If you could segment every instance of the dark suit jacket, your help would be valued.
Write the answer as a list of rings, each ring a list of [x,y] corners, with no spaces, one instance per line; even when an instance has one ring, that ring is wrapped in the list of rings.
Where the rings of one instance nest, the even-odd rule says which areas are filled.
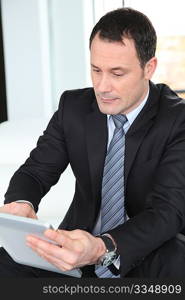
[[[131,126],[126,135],[125,164],[125,198],[127,212],[130,220],[109,232],[116,240],[121,258],[121,272],[123,276],[153,250],[185,228],[185,101],[181,99],[164,84],[156,85],[150,82],[150,94],[146,104]],[[5,196],[5,203],[21,199],[25,199],[31,201],[37,211],[40,200],[58,180],[60,175],[70,162],[76,181],[75,194],[71,205],[60,227],[70,230],[78,228],[91,232],[95,224],[100,207],[101,199],[101,186],[104,162],[107,144],[107,117],[99,111],[93,89],[87,88],[79,90],[67,91],[63,93],[58,110],[53,116],[43,136],[39,138],[37,146],[31,153],[27,161],[15,174],[11,180],[8,190]],[[60,201],[64,201],[61,190],[61,197]]]

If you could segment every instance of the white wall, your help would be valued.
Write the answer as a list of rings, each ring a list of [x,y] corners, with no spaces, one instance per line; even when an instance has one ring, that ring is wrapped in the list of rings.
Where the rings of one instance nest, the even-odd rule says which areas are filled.
[[[11,177],[18,167],[25,161],[28,156],[30,152],[35,146],[38,136],[42,134],[43,129],[46,125],[46,121],[42,120],[32,119],[32,123],[28,122],[28,120],[12,121],[3,122],[0,126],[0,206],[2,206],[4,199],[4,195],[6,191]],[[39,209],[38,215],[40,219],[50,221],[54,225],[60,223],[64,216],[71,202],[73,197],[75,180],[70,167],[69,166],[61,177],[58,183],[54,186],[52,188],[43,199],[40,204]]]
[[[145,0],[125,0],[125,6],[129,6],[139,10],[142,12],[147,15],[152,22],[154,26],[158,36],[166,36],[171,35],[169,36],[178,35],[184,35],[185,33],[184,18],[185,4],[185,0],[170,0],[166,1],[156,0],[151,3],[151,1]],[[164,17],[164,12],[165,14],[165,20]]]
[[[50,25],[51,47],[52,80],[55,107],[57,107],[59,98],[62,92],[67,89],[84,88],[90,83],[87,65],[90,62],[86,59],[88,48],[88,43],[90,28],[92,31],[93,21],[93,1],[89,0],[53,0],[48,2],[49,4]]]
[[[35,0],[2,0],[2,20],[4,43],[5,67],[7,91],[8,105],[8,116],[9,120],[14,120],[22,118],[42,117],[50,115],[52,111],[51,106],[50,87],[44,83],[46,70],[43,69],[43,48],[44,44],[43,40],[44,36],[42,30],[42,26],[41,22],[44,22],[43,15],[44,11],[47,14],[44,9],[44,5],[40,5],[45,3],[45,1]],[[45,90],[46,88],[49,99],[46,106],[45,97],[46,95]],[[48,65],[47,61],[44,63]]]
[[[92,1],[89,0],[90,5],[87,5],[87,0],[2,0],[2,17],[5,54],[5,67],[8,103],[8,113],[9,121],[0,124],[0,206],[3,202],[3,196],[6,191],[10,178],[20,164],[22,164],[29,153],[35,145],[37,138],[43,131],[47,122],[57,107],[60,95],[63,90],[82,87],[86,87],[87,79],[86,65],[87,59],[87,49],[88,45],[85,42],[87,34],[87,28],[84,29],[84,19],[87,19],[86,11],[91,15]],[[72,199],[74,188],[74,178],[69,167],[59,181],[44,198],[39,209],[39,217],[46,219],[61,219],[64,215]]]

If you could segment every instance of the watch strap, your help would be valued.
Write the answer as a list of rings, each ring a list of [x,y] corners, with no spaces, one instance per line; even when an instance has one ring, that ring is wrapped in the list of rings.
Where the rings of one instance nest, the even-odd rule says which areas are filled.
[[[108,266],[107,267],[113,274],[117,276],[118,275],[120,274],[120,267],[118,270],[116,267],[113,262],[112,264],[111,264]]]
[[[100,237],[103,241],[105,244],[107,251],[108,252],[116,251],[117,249],[116,245],[110,237],[106,234],[102,234],[102,235],[97,236]]]
[[[117,248],[116,244],[113,239],[109,234],[103,234],[98,236],[96,236],[102,239],[106,247],[106,251],[99,259],[97,263],[103,266],[107,266],[111,265],[116,258],[117,258],[117,254],[116,252]]]

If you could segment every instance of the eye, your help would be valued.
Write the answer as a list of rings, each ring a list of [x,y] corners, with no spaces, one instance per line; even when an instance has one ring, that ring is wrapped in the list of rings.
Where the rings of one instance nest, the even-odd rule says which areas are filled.
[[[93,72],[99,73],[101,71],[98,69],[92,69]]]
[[[119,77],[123,76],[124,74],[113,73],[114,76]]]

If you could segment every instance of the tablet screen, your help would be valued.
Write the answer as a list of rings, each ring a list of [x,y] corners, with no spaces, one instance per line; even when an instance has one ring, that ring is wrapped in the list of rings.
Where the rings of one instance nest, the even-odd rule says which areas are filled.
[[[81,277],[82,273],[79,268],[69,271],[63,271],[59,269],[42,258],[29,247],[26,244],[26,238],[28,234],[36,235],[37,236],[52,243],[54,242],[48,240],[43,234],[46,229],[53,228],[50,224],[42,222],[36,219],[27,218],[13,215],[9,214],[0,213],[0,244],[8,253],[12,258],[12,259],[18,263],[42,269],[67,275],[71,277]]]

